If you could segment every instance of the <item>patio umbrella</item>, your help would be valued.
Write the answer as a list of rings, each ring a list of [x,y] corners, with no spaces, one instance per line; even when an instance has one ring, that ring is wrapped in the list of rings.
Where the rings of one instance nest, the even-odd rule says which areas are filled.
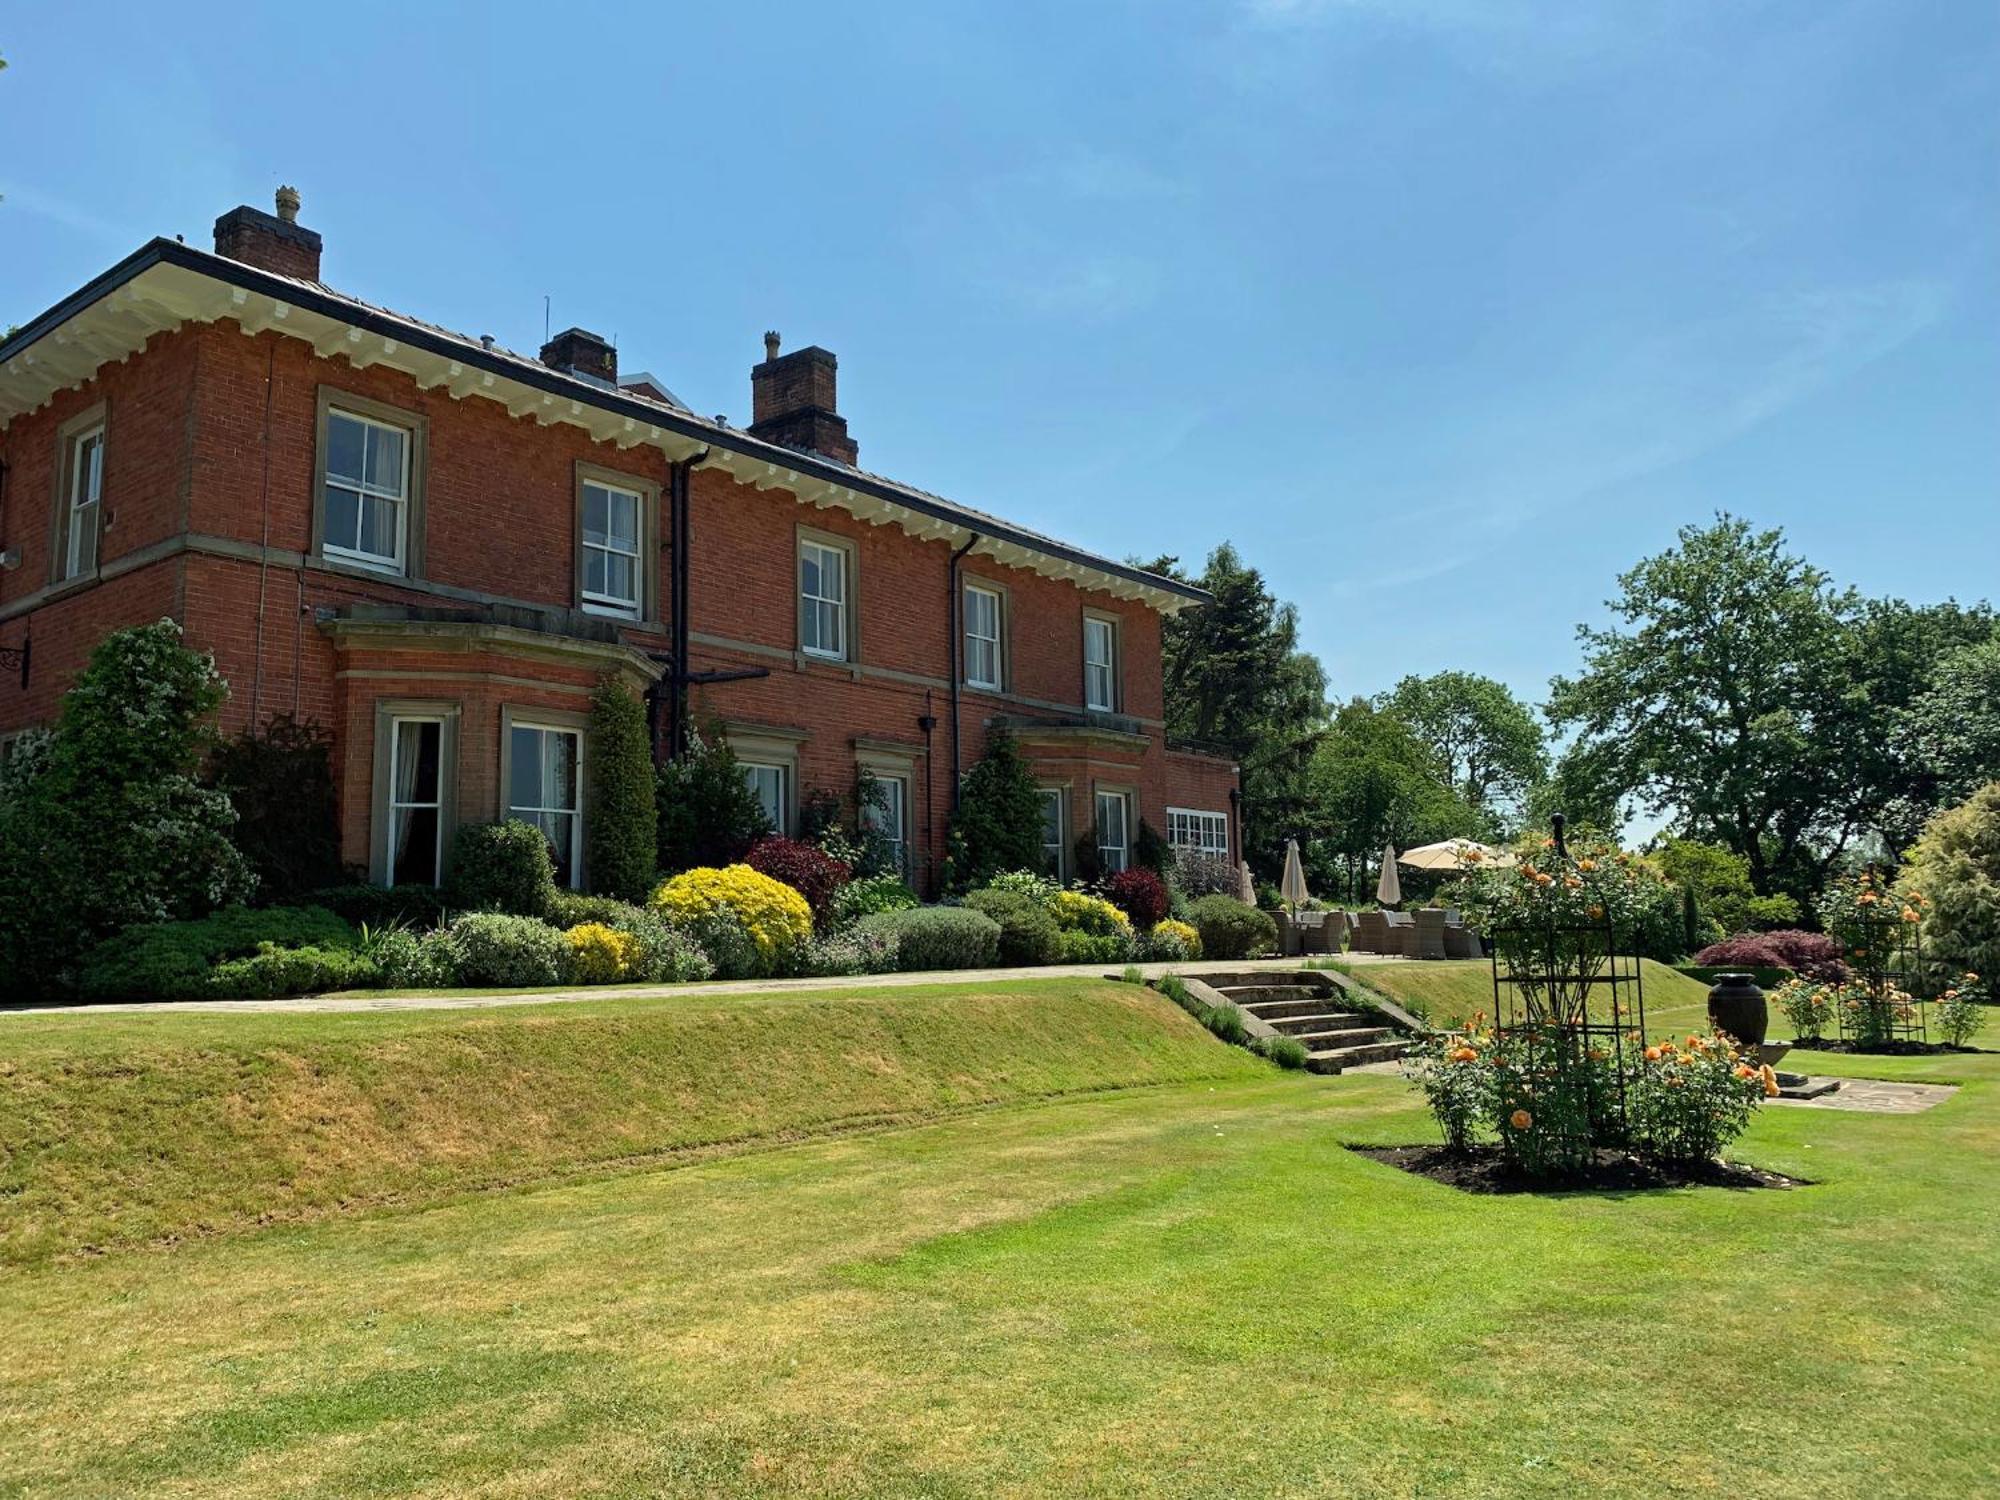
[[[1246,904],[1256,905],[1256,894],[1254,880],[1246,860],[1238,862],[1238,898]]]
[[[1397,869],[1397,859],[1393,845],[1385,845],[1382,862],[1382,868],[1376,896],[1379,904],[1385,907],[1392,907],[1400,903],[1402,897]]]
[[[1504,867],[1516,863],[1515,857],[1503,850],[1469,839],[1453,838],[1406,851],[1397,861],[1400,865],[1414,870],[1459,872],[1479,864],[1490,864]],[[1475,857],[1467,860],[1467,853],[1472,853]]]
[[[1309,897],[1302,866],[1297,839],[1291,838],[1287,843],[1280,889],[1282,898],[1295,912]]]

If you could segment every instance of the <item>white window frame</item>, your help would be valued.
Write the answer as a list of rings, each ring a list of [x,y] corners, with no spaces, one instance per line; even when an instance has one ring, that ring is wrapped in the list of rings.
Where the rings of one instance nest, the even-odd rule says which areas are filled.
[[[66,496],[64,581],[95,573],[99,562],[102,509],[101,505],[106,427],[102,421],[70,437],[65,457],[68,491]],[[89,549],[88,560],[82,558],[80,544],[87,534]]]
[[[1117,712],[1119,695],[1118,670],[1118,625],[1116,621],[1100,615],[1085,615],[1083,626],[1084,705],[1087,710],[1097,712]],[[1092,655],[1093,637],[1101,634],[1106,654],[1101,661]],[[1096,690],[1098,674],[1101,674],[1104,691],[1100,698]]]
[[[1132,794],[1124,789],[1098,788],[1094,792],[1093,823],[1100,864],[1105,871],[1114,873],[1130,868],[1133,832],[1132,827]],[[1122,842],[1114,845],[1103,842],[1106,825],[1104,814],[1107,803],[1117,804]]]
[[[361,413],[336,402],[329,403],[326,417],[328,458],[332,450],[332,424],[339,419],[397,434],[401,440],[401,460],[398,491],[392,492],[361,477],[335,476],[328,468],[321,474],[322,553],[329,558],[401,576],[409,572],[411,506],[413,502],[411,483],[413,459],[418,434],[408,426]],[[392,557],[341,545],[325,537],[325,525],[330,516],[329,490],[335,486],[357,494],[357,532],[365,515],[368,498],[393,504],[396,510],[395,550]],[[363,438],[363,467],[365,475],[366,434]]]
[[[569,889],[581,889],[583,882],[583,834],[585,773],[584,760],[584,733],[578,725],[543,721],[530,717],[515,717],[508,715],[503,726],[507,741],[507,772],[502,784],[503,818],[512,819],[522,814],[567,816],[570,820]],[[513,748],[514,735],[523,731],[546,735],[564,735],[575,741],[572,762],[574,807],[521,807],[512,802],[512,782],[515,764]],[[521,819],[534,823],[535,817]]]
[[[606,495],[607,521],[604,543],[593,542],[580,522],[579,536],[583,570],[579,578],[580,595],[586,612],[636,619],[644,613],[645,579],[643,564],[646,508],[646,496],[642,491],[588,474],[581,478],[583,517],[587,518],[590,491],[594,489]],[[611,574],[611,558],[630,558],[633,591],[630,597],[622,597],[605,592],[593,592],[586,586],[589,559],[594,552],[604,556],[607,581]],[[610,509],[614,500],[630,501],[632,520],[632,536],[629,550],[611,544]]]
[[[810,536],[802,536],[798,545],[798,590],[800,625],[800,649],[807,655],[826,660],[845,661],[850,659],[849,611],[851,606],[853,555],[849,548]],[[832,561],[840,583],[839,594],[809,593],[806,586],[805,567],[809,552],[815,555],[822,590],[828,575],[828,560]],[[837,641],[830,647],[822,639],[816,644],[808,640],[807,627],[810,620],[817,632],[821,621],[831,618]]]
[[[1043,801],[1045,820],[1047,802],[1053,798],[1055,808],[1056,838],[1052,845],[1044,836],[1042,847],[1050,863],[1049,874],[1059,882],[1065,879],[1070,857],[1068,819],[1068,788],[1060,785],[1045,785],[1038,787],[1038,794]]]
[[[386,884],[396,885],[397,846],[396,842],[397,814],[402,811],[431,810],[435,812],[432,886],[442,885],[444,842],[447,729],[447,719],[441,714],[397,714],[390,717],[388,743],[389,769],[387,783],[388,866]],[[437,777],[434,799],[423,802],[398,800],[395,788],[395,768],[398,762],[398,742],[404,726],[436,725],[438,744]]]
[[[1004,597],[998,589],[969,581],[964,585],[963,624],[964,681],[967,687],[996,691],[1002,690],[1005,670],[1003,637],[1004,631]],[[982,634],[975,630],[973,601],[976,597],[990,612],[990,634]],[[990,648],[991,674],[982,675],[975,646]]]
[[[909,813],[910,783],[907,776],[900,774],[886,774],[871,767],[870,774],[875,783],[882,788],[889,806],[886,810],[879,805],[871,804],[860,809],[864,827],[885,832],[892,850],[897,873],[907,880],[909,876]]]
[[[793,772],[792,766],[784,762],[745,759],[738,757],[738,764],[752,793],[758,797],[760,805],[764,805],[763,793],[756,780],[756,774],[768,773],[775,778],[778,804],[778,815],[771,818],[773,832],[784,835],[790,832],[790,783]],[[766,815],[772,810],[765,804]]]
[[[1229,859],[1228,815],[1223,812],[1169,806],[1167,810],[1168,842],[1171,847],[1225,859]]]

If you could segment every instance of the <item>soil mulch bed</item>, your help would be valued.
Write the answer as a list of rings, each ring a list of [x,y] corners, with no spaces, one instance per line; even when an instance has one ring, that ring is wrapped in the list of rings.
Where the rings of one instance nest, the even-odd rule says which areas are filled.
[[[1978,1055],[1991,1050],[1973,1046],[1953,1046],[1949,1044],[1900,1040],[1874,1044],[1863,1044],[1844,1040],[1823,1039],[1809,1042],[1799,1041],[1791,1043],[1793,1052],[1816,1052],[1888,1056],[1950,1055]]]
[[[1583,1173],[1556,1179],[1529,1178],[1511,1166],[1496,1146],[1476,1146],[1463,1151],[1440,1145],[1385,1147],[1349,1147],[1358,1154],[1474,1194],[1640,1191],[1695,1186],[1710,1186],[1740,1189],[1787,1189],[1810,1185],[1809,1181],[1746,1166],[1720,1163],[1680,1165],[1647,1162],[1623,1152],[1600,1148],[1593,1166]]]

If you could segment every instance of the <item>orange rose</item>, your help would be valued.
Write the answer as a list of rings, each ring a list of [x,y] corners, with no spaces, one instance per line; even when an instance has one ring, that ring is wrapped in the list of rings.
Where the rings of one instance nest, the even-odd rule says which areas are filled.
[[[1660,1048],[1656,1046],[1645,1048],[1644,1055],[1644,1059],[1649,1062],[1656,1062],[1660,1060],[1661,1056]]]
[[[1596,870],[1597,866],[1596,861],[1586,858],[1578,861],[1577,868],[1582,871],[1588,873]]]
[[[1533,1125],[1533,1117],[1526,1109],[1517,1109],[1511,1114],[1509,1123],[1516,1131],[1526,1131]]]
[[[1765,1097],[1779,1097],[1780,1091],[1775,1071],[1770,1065],[1766,1064],[1761,1069],[1764,1086]]]

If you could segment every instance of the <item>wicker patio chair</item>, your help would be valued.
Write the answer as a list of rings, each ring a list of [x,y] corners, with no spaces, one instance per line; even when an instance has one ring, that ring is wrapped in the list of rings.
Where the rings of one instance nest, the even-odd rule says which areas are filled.
[[[1448,922],[1445,929],[1445,939],[1446,957],[1453,959],[1475,959],[1482,956],[1482,948],[1478,935],[1462,923],[1454,925]]]
[[[1412,956],[1428,960],[1443,960],[1446,956],[1446,926],[1445,913],[1442,908],[1426,907],[1415,912],[1415,950]]]

